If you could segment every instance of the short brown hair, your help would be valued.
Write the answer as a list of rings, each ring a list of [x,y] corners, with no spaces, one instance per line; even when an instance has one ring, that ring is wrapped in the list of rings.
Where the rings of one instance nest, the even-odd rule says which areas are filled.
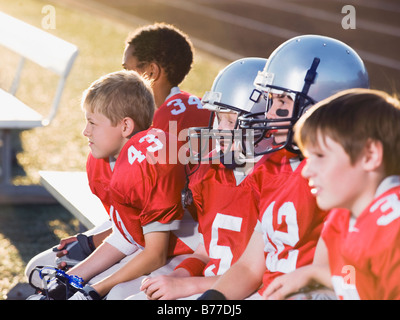
[[[368,140],[379,141],[383,144],[383,162],[386,175],[400,175],[400,103],[398,99],[382,91],[367,89],[349,89],[341,92],[331,97],[321,101],[311,108],[295,125],[295,141],[302,152],[307,145],[318,144],[318,135],[321,135],[323,139],[328,136],[341,145],[349,156],[353,164],[357,161]]]
[[[84,93],[82,99],[82,108],[90,110],[92,112],[98,112],[106,116],[111,122],[113,126],[117,125],[120,121],[126,117],[132,118],[135,123],[136,131],[140,131],[148,129],[152,123],[155,108],[155,104],[150,82],[142,77],[136,71],[129,71],[123,70],[117,72],[111,73],[104,76],[93,82],[90,86]]]

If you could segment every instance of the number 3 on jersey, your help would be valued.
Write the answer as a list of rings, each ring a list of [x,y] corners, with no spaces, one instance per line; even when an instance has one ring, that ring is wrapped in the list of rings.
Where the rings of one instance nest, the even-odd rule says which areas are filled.
[[[171,114],[173,115],[177,115],[182,113],[186,111],[186,106],[182,99],[175,99],[168,102],[167,107],[171,106],[176,107],[171,110]],[[200,99],[195,96],[190,96],[187,102],[189,106],[190,105],[196,105],[198,109],[202,109],[202,105]]]
[[[150,145],[146,148],[147,150],[148,151],[153,153],[163,148],[163,145],[161,141],[153,134],[148,134],[139,139],[139,143],[147,142],[152,145]],[[133,145],[131,145],[128,150],[128,160],[130,164],[133,164],[137,160],[140,164],[146,157],[141,151],[136,149]]]

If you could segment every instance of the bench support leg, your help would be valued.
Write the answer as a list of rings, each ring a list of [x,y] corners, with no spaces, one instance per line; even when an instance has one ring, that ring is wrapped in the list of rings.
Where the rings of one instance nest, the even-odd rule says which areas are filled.
[[[11,130],[7,129],[2,130],[2,135],[1,158],[2,162],[0,176],[0,204],[54,204],[58,203],[55,199],[44,187],[37,185],[26,185],[17,186],[12,184],[12,153]]]

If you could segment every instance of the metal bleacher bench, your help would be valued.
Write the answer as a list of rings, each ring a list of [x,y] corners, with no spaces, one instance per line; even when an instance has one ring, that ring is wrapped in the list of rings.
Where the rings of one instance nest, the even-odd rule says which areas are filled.
[[[11,184],[12,149],[10,135],[12,130],[23,130],[46,126],[50,123],[56,114],[65,83],[78,52],[77,47],[40,29],[0,12],[0,45],[22,56],[9,92],[0,89],[0,129],[2,133],[2,161],[0,189],[0,202],[6,198],[14,198],[16,202],[21,202],[21,195],[17,188]],[[82,225],[88,229],[98,226],[110,218],[101,202],[91,191],[89,187],[86,172],[40,171],[41,183],[40,187],[59,202],[77,218]],[[15,97],[22,69],[27,58],[44,68],[52,71],[59,75],[59,83],[48,116],[44,117],[33,109]],[[197,225],[191,218],[186,215],[181,224],[182,228],[174,233],[195,250],[197,244]],[[26,186],[29,187],[31,199],[37,197],[39,193],[31,186]]]
[[[8,15],[0,12],[0,45],[6,48],[20,56],[20,60],[10,89],[6,91],[0,88],[0,126],[2,143],[1,152],[1,168],[0,199],[20,196],[17,186],[13,186],[11,182],[12,176],[12,161],[13,156],[11,140],[11,132],[14,130],[25,130],[34,128],[47,126],[53,119],[56,115],[60,100],[66,81],[78,52],[78,48],[72,44],[51,34]],[[42,67],[55,73],[59,79],[57,87],[48,115],[43,116],[32,108],[20,100],[15,96],[20,80],[21,72],[27,59]],[[32,190],[32,197],[35,197],[34,186],[27,186],[26,190]],[[37,76],[38,81],[40,84],[40,76]]]
[[[101,225],[105,221],[109,219],[109,217],[99,198],[92,193],[89,186],[86,172],[48,171],[40,171],[41,183],[63,206],[77,218],[82,225],[88,229]]]

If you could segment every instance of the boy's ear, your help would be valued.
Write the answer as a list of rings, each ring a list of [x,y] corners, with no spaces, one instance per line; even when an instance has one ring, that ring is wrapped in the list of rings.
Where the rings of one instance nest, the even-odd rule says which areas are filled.
[[[149,66],[149,71],[148,75],[151,80],[156,81],[160,78],[161,74],[161,68],[158,63],[152,62]]]
[[[133,119],[129,117],[125,117],[122,121],[122,133],[123,137],[128,138],[132,135],[135,129],[135,123]]]
[[[363,163],[364,169],[368,171],[372,171],[375,170],[383,165],[383,145],[381,141],[376,140],[368,139],[365,146],[364,151]]]

